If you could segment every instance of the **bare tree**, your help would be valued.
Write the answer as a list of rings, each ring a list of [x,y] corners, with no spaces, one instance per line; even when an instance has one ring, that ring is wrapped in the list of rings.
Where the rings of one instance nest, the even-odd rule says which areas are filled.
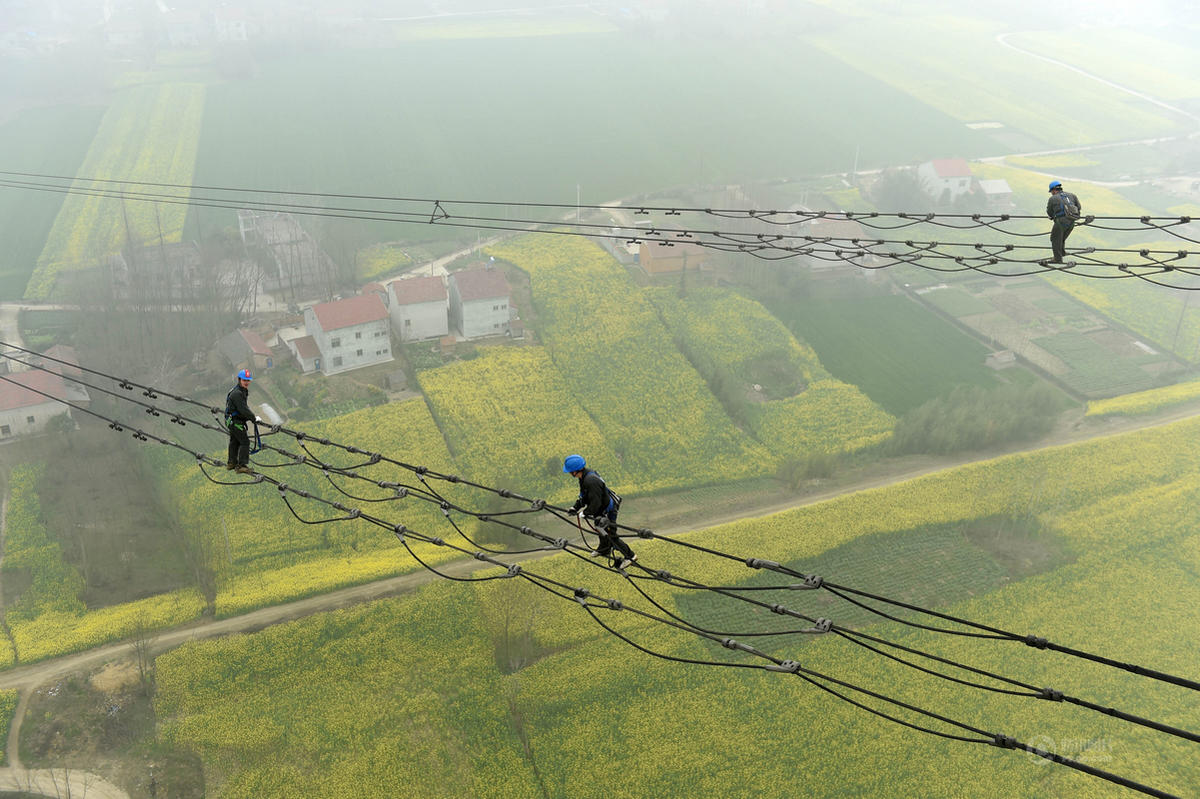
[[[140,614],[135,622],[131,646],[133,650],[139,673],[139,679],[145,696],[149,698],[152,692],[153,680],[154,658],[152,652],[157,636],[149,624],[145,614]]]

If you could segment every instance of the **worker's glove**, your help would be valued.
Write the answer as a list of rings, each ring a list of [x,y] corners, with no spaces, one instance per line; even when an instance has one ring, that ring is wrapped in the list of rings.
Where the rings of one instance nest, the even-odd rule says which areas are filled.
[[[583,519],[587,518],[585,510],[581,508],[574,511],[579,518]]]
[[[262,422],[263,421],[261,417],[256,415],[254,418],[254,422],[257,424]]]

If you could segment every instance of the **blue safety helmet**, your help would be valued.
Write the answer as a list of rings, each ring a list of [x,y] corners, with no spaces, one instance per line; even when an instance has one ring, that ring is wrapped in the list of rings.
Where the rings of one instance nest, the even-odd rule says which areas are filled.
[[[245,380],[249,381],[253,379],[251,374],[249,370],[244,369],[237,372],[237,379],[241,380]]]
[[[586,464],[584,458],[580,455],[574,454],[567,457],[564,461],[563,469],[564,473],[570,473],[584,469]]]
[[[1062,184],[1059,180],[1054,180],[1049,183],[1049,191],[1052,191],[1057,188],[1062,188]]]

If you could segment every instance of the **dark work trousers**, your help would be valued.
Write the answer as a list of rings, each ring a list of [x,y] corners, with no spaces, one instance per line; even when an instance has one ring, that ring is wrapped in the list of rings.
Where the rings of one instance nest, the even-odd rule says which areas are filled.
[[[599,535],[597,550],[601,555],[610,556],[614,547],[626,558],[632,557],[633,553],[632,549],[619,537],[616,525],[617,511],[613,510],[596,520],[596,525]]]
[[[244,466],[248,466],[250,443],[248,433],[244,422],[240,425],[234,424],[229,426],[229,442],[227,463]]]
[[[1052,229],[1050,233],[1050,237],[1054,258],[1056,262],[1061,262],[1065,255],[1065,243],[1073,229],[1075,222],[1062,216],[1054,220]]]

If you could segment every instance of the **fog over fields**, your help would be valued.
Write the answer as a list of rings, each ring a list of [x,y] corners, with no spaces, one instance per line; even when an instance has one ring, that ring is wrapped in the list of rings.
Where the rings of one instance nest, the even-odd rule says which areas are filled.
[[[1200,11],[1185,1],[967,4],[935,0],[598,0],[0,0],[0,728],[7,730],[0,796],[78,797],[1027,797],[1193,796],[1200,781],[1200,501],[1200,280]]]

